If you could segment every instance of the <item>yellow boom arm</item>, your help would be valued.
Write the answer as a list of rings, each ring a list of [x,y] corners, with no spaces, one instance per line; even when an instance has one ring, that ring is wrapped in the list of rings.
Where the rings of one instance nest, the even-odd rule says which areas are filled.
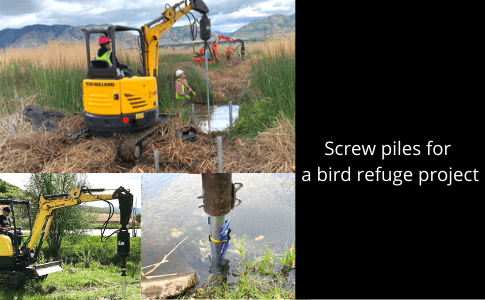
[[[63,199],[61,198],[53,200],[48,200],[43,197],[45,196],[40,196],[39,205],[39,209],[33,227],[30,241],[27,248],[31,250],[35,247],[43,228],[45,224],[44,234],[42,240],[43,241],[46,239],[53,217],[54,210],[66,207],[77,205],[88,202],[96,201],[117,199],[117,193],[109,194],[86,193],[81,191],[81,189],[76,189],[71,191],[67,194],[67,199]]]
[[[192,5],[188,5],[184,7],[179,6],[186,1],[181,1],[172,7],[166,8],[161,17],[141,27],[143,33],[143,37],[146,47],[145,54],[146,70],[146,74],[152,77],[157,76],[158,70],[158,63],[159,37],[174,25],[175,21],[182,17],[188,12],[192,10]],[[151,28],[149,27],[160,20],[162,22]],[[175,9],[179,8],[179,10]]]

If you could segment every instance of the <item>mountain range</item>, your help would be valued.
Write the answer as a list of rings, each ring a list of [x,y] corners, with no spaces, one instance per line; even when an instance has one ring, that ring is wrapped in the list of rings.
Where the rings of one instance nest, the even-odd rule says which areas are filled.
[[[0,48],[4,48],[9,47],[16,48],[35,47],[45,45],[50,41],[56,40],[61,41],[84,41],[84,34],[81,30],[84,26],[56,25],[43,25],[37,24],[24,27],[20,29],[5,29],[0,31]],[[231,38],[252,39],[256,39],[267,38],[281,33],[292,32],[295,30],[295,14],[288,16],[277,14],[259,19],[247,24],[234,32],[230,33],[212,31],[212,40],[216,39],[217,35],[221,34]],[[190,25],[185,26],[171,27],[160,37],[159,42],[160,46],[188,42],[192,42],[191,36]],[[122,32],[118,37],[119,41],[126,43],[136,42],[136,36],[128,32]],[[199,34],[196,39],[200,40]]]

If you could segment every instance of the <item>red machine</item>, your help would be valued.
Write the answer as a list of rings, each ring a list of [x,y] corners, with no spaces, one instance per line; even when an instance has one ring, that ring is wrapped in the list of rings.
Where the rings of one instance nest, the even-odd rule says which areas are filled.
[[[225,40],[231,43],[235,43],[237,42],[241,43],[241,52],[242,60],[244,60],[245,50],[244,42],[240,39],[231,39],[226,37],[222,35],[218,35],[218,39],[210,46],[209,51],[209,57],[208,62],[211,63],[215,62],[219,62],[218,52],[217,51],[217,47],[221,39]],[[194,57],[194,61],[195,63],[200,62],[205,62],[205,51],[204,47],[200,48],[198,53],[194,48],[198,45],[203,45],[202,41],[201,43],[195,43],[193,46]]]

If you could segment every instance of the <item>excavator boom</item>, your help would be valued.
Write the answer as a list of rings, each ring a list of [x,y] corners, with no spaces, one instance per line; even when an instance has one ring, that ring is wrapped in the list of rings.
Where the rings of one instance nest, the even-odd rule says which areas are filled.
[[[103,191],[106,189],[84,189],[81,188],[70,191],[66,194],[50,195],[41,195],[39,201],[39,209],[33,227],[30,241],[28,245],[28,249],[33,250],[40,236],[40,234],[45,225],[44,233],[42,241],[46,239],[52,220],[54,210],[66,207],[77,205],[84,203],[95,201],[109,200],[118,199],[118,193],[108,194],[93,194],[93,191]],[[67,197],[68,198],[57,198],[60,197]],[[124,187],[120,187],[117,191]]]
[[[146,65],[145,66],[147,76],[157,76],[158,70],[158,55],[159,43],[158,41],[161,35],[165,33],[168,29],[174,25],[176,21],[192,10],[199,12],[205,17],[209,10],[202,0],[190,0],[190,5],[183,7],[180,6],[187,1],[181,1],[175,4],[174,6],[166,8],[160,17],[148,23],[141,27],[143,34],[143,39],[146,45],[145,58]],[[151,26],[159,22],[160,23],[152,27]]]

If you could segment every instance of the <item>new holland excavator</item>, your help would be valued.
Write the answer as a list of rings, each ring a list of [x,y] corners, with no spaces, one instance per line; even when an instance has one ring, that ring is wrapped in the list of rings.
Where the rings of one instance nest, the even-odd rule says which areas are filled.
[[[158,125],[162,124],[164,120],[164,114],[159,114],[158,93],[156,78],[158,72],[159,38],[168,29],[180,18],[186,15],[190,14],[195,19],[190,28],[192,29],[197,20],[189,11],[193,10],[203,15],[200,21],[200,38],[205,41],[211,38],[210,20],[207,16],[209,10],[203,0],[183,0],[172,6],[166,4],[166,8],[161,16],[139,28],[117,25],[113,25],[82,28],[85,34],[86,42],[88,73],[82,82],[83,100],[84,127],[68,134],[65,138],[65,142],[74,141],[84,134],[98,136],[130,133],[121,146],[120,155],[123,160],[130,161],[134,160],[140,156],[143,149]],[[135,32],[138,36],[138,45],[143,71],[136,76],[127,71],[126,76],[117,67],[117,46],[115,34],[119,32]],[[91,59],[90,42],[92,35],[105,36],[109,38],[111,42],[112,58],[111,65],[105,60]],[[191,34],[194,41],[198,31]]]
[[[27,279],[45,279],[48,274],[63,270],[60,261],[32,265],[38,261],[40,252],[43,242],[47,237],[54,213],[57,209],[61,209],[87,202],[118,199],[119,203],[121,228],[117,231],[117,253],[122,259],[122,276],[126,276],[126,266],[127,258],[130,253],[130,234],[127,227],[133,206],[133,196],[129,191],[121,186],[111,194],[101,194],[107,189],[93,189],[82,187],[63,194],[49,195],[41,195],[39,201],[39,207],[33,227],[30,211],[31,203],[25,200],[5,199],[0,199],[0,205],[6,205],[10,207],[14,230],[14,241],[4,232],[0,234],[0,285],[5,285],[16,287],[24,284]],[[24,211],[28,213],[30,236],[24,241],[22,230],[17,224],[14,210],[20,210],[24,207]],[[105,241],[110,237],[104,238],[102,234],[101,240]],[[112,203],[108,203],[112,208]]]
[[[222,35],[218,35],[218,39],[213,42],[209,49],[209,57],[208,62],[211,63],[215,62],[219,62],[218,52],[217,51],[217,47],[221,39],[227,41],[231,43],[240,43],[242,60],[244,61],[245,52],[245,48],[244,41],[241,39],[231,39],[226,37]],[[193,44],[194,62],[196,63],[201,62],[205,62],[205,49],[204,47],[200,48],[198,52],[196,52],[195,48],[200,46],[206,42],[201,42],[203,43],[195,43]]]

